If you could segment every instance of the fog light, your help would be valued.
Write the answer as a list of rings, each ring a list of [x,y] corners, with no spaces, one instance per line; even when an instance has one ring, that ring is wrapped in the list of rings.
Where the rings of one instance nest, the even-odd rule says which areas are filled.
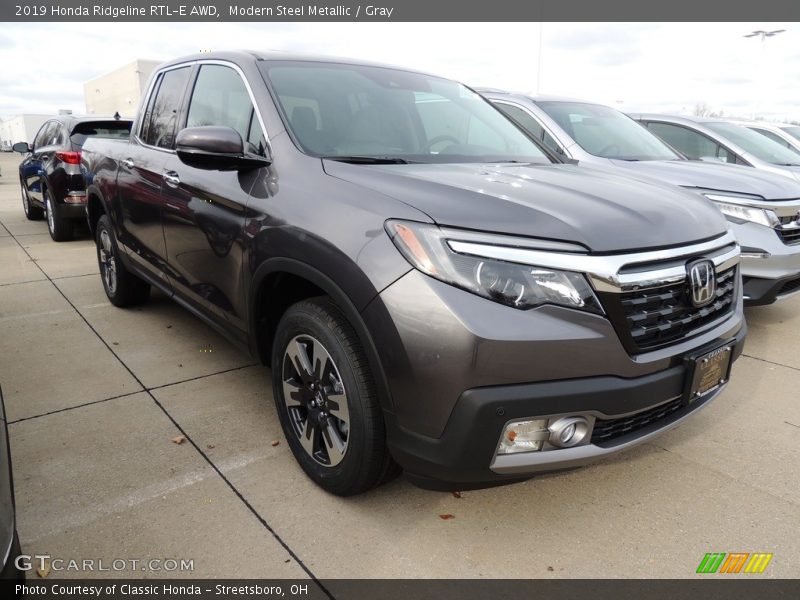
[[[590,429],[588,420],[583,417],[564,417],[558,419],[549,425],[549,441],[554,445],[560,447],[569,447],[577,445],[586,440],[589,434]]]
[[[511,422],[507,424],[502,434],[498,448],[498,454],[506,454],[537,451],[541,450],[543,443],[550,436],[550,432],[547,427],[547,421],[540,419],[538,420],[528,420]]]
[[[576,431],[576,423],[571,423],[559,433],[559,440],[563,445],[567,445],[573,437]]]

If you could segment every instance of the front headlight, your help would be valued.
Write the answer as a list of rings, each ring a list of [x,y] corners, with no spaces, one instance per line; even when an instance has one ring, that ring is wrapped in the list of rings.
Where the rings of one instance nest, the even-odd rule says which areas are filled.
[[[427,275],[494,301],[519,309],[528,309],[545,304],[552,304],[602,314],[601,306],[584,276],[579,273],[557,270],[539,266],[502,261],[477,255],[460,253],[453,250],[445,233],[438,226],[413,222],[391,220],[386,222],[387,233],[403,255],[413,266]],[[495,236],[487,234],[484,243],[497,245]]]
[[[738,203],[744,200],[734,196],[730,196],[704,193],[703,195],[714,203],[721,212],[735,222],[748,221],[772,228],[776,227],[780,222],[776,214],[773,211]],[[739,202],[735,202],[738,198]]]

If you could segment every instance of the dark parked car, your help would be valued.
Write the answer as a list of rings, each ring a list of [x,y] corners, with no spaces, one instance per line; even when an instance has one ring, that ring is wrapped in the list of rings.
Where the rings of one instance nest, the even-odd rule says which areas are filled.
[[[24,572],[17,567],[16,560],[21,553],[19,538],[17,533],[15,515],[15,503],[10,450],[5,409],[2,392],[0,387],[0,579],[7,579],[24,580]]]
[[[341,495],[360,493],[385,479],[398,463],[418,485],[455,489],[520,480],[539,472],[576,466],[641,443],[682,421],[716,397],[726,385],[733,360],[741,353],[745,336],[738,247],[721,213],[701,197],[670,185],[638,181],[560,163],[475,92],[454,81],[379,65],[277,54],[219,52],[178,59],[155,70],[129,141],[88,140],[82,157],[95,178],[87,190],[89,222],[96,237],[102,283],[110,302],[121,307],[143,303],[154,285],[272,367],[273,397],[287,441],[301,467],[319,486]]]
[[[28,219],[38,220],[46,216],[50,235],[56,241],[64,241],[73,238],[74,222],[85,220],[85,179],[81,169],[81,148],[88,137],[125,138],[129,136],[132,121],[127,119],[99,119],[95,117],[78,118],[70,115],[54,117],[43,124],[35,137],[32,147],[25,141],[13,145],[14,151],[27,154],[19,168],[23,208]]]

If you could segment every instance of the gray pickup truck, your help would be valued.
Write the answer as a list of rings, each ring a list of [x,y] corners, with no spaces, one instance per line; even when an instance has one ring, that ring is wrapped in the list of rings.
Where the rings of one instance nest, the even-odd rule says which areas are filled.
[[[671,186],[595,172],[567,164],[536,142],[479,95],[457,82],[421,73],[360,62],[270,53],[223,52],[186,57],[163,65],[154,72],[128,141],[89,140],[83,148],[84,169],[90,175],[87,208],[105,291],[112,303],[121,307],[144,303],[153,285],[271,367],[273,386],[263,397],[273,400],[290,449],[309,477],[328,491],[345,496],[366,491],[402,468],[410,480],[424,487],[460,489],[522,480],[538,472],[574,467],[636,445],[683,421],[722,392],[745,337],[738,246],[721,213],[700,196]]]

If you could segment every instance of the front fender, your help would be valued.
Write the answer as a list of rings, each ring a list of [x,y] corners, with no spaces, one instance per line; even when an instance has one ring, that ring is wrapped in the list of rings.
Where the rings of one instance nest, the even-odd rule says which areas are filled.
[[[251,335],[251,351],[255,357],[260,354],[257,339],[259,312],[256,307],[261,306],[264,300],[261,296],[266,278],[277,273],[285,273],[305,279],[319,288],[332,299],[345,315],[355,330],[365,351],[370,368],[374,377],[381,406],[385,411],[394,412],[387,379],[378,352],[371,335],[355,304],[347,293],[328,276],[316,268],[304,262],[291,258],[277,257],[265,260],[254,272],[248,303],[249,320]]]

